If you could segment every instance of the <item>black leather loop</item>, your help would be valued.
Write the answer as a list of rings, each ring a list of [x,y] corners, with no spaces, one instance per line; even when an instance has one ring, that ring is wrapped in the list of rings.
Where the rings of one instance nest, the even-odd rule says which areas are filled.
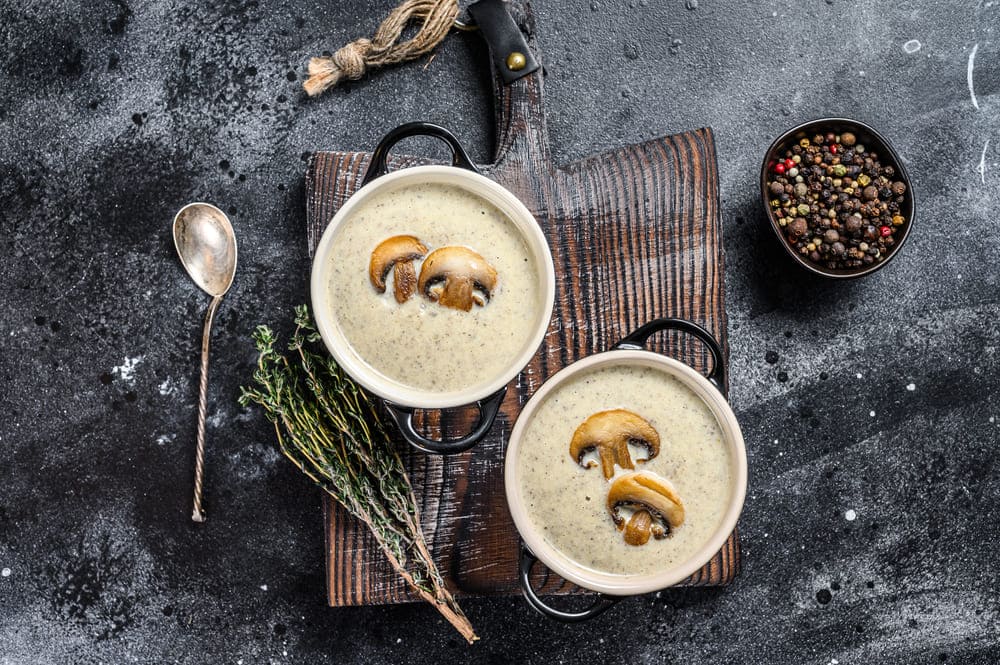
[[[530,50],[524,34],[513,18],[502,0],[481,0],[469,6],[468,11],[475,21],[488,45],[494,66],[508,85],[521,78],[538,70],[540,65]],[[510,67],[510,57],[516,53],[524,57],[518,68]]]

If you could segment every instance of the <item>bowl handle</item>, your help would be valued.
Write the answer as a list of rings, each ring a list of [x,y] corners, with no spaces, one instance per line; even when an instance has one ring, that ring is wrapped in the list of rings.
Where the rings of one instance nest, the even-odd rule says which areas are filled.
[[[648,338],[655,333],[666,330],[677,330],[691,334],[703,342],[709,350],[712,357],[712,367],[706,378],[722,392],[725,385],[725,369],[722,347],[712,334],[700,325],[687,320],[670,318],[660,318],[652,321],[640,327],[625,337],[614,346],[615,349],[645,350]]]
[[[385,406],[406,441],[417,449],[434,454],[453,454],[463,452],[472,447],[488,433],[496,417],[507,390],[505,386],[485,399],[475,402],[480,414],[478,422],[471,432],[461,438],[450,440],[433,440],[422,435],[415,429],[413,418],[416,408],[394,404],[388,401],[384,401]]]
[[[537,594],[531,585],[530,574],[535,564],[538,560],[528,548],[522,544],[521,548],[519,566],[519,579],[523,594],[528,602],[535,610],[551,619],[565,623],[576,623],[588,620],[598,616],[620,601],[620,597],[597,593],[592,606],[577,612],[568,612],[556,609],[546,604]]]
[[[450,131],[441,126],[425,122],[412,122],[401,125],[389,132],[379,143],[373,152],[370,164],[361,184],[365,185],[376,178],[389,172],[387,161],[390,150],[402,139],[413,136],[430,136],[442,140],[450,149],[452,156],[452,165],[479,173],[468,154]]]

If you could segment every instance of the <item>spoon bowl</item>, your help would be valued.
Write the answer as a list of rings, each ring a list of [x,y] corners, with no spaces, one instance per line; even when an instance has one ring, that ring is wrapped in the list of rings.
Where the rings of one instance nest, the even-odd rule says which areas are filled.
[[[229,219],[220,209],[210,204],[198,202],[186,205],[175,216],[173,226],[173,238],[178,255],[186,271],[198,287],[213,297],[206,313],[203,329],[199,391],[196,458],[192,520],[196,522],[205,522],[205,517],[202,502],[209,347],[210,343],[212,321],[223,296],[231,287],[236,270],[237,254],[235,235]]]
[[[230,288],[234,278],[237,260],[237,250],[234,231],[228,217],[217,207],[208,203],[196,202],[184,206],[175,217],[173,227],[174,244],[180,259],[187,273],[200,288],[213,297],[224,295]]]

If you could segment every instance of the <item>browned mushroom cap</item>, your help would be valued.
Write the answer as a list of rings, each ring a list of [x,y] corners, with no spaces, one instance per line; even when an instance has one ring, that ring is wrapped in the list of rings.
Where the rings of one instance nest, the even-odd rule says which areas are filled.
[[[487,303],[497,284],[497,272],[482,256],[469,248],[458,246],[448,246],[434,250],[428,255],[421,268],[418,285],[420,292],[433,300],[446,307],[468,311],[476,304],[483,306]]]
[[[609,481],[614,474],[614,465],[618,464],[623,469],[635,469],[628,447],[628,443],[644,446],[647,450],[647,457],[638,459],[641,463],[658,455],[660,444],[659,435],[649,422],[640,416],[623,408],[599,412],[592,415],[576,429],[570,445],[570,456],[587,469],[595,465],[592,460],[583,465],[582,458],[590,451],[596,449],[600,459],[603,474]]]
[[[371,254],[369,269],[370,281],[379,293],[384,293],[386,288],[385,278],[390,270],[394,268],[394,293],[396,301],[403,304],[413,293],[416,283],[416,275],[412,262],[425,256],[428,250],[414,235],[398,235],[389,238],[380,243]]]
[[[685,513],[681,499],[669,481],[651,472],[643,471],[625,474],[614,480],[607,496],[607,508],[619,530],[624,530],[624,538],[627,543],[633,545],[641,545],[647,542],[651,533],[657,539],[665,538],[670,529],[678,527],[684,523]],[[618,509],[623,506],[633,508],[635,512],[627,522]]]

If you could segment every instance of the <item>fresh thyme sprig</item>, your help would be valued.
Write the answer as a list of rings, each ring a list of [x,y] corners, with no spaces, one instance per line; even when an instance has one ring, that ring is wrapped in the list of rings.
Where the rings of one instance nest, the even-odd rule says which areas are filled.
[[[320,337],[304,304],[295,309],[295,328],[286,355],[276,350],[277,338],[268,326],[258,326],[253,335],[259,355],[257,368],[253,374],[254,386],[241,388],[240,404],[257,403],[274,425],[280,449],[302,472],[340,503],[351,514],[368,526],[391,563],[418,596],[430,603],[471,643],[478,639],[470,623],[447,588],[429,552],[421,529],[416,499],[401,458],[385,426],[384,417],[370,396],[345,373],[320,346]]]

